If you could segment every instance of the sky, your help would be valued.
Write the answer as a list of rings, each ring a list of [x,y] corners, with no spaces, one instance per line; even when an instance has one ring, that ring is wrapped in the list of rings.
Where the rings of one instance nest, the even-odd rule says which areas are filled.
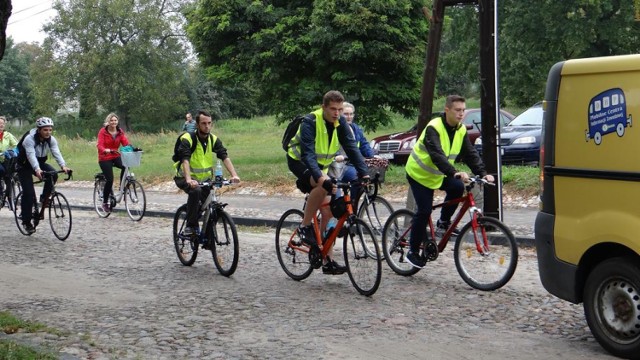
[[[7,35],[14,39],[14,43],[25,42],[35,42],[42,43],[45,37],[45,33],[41,29],[44,24],[53,18],[55,12],[52,8],[53,0],[12,0],[13,10],[8,22],[7,31]]]

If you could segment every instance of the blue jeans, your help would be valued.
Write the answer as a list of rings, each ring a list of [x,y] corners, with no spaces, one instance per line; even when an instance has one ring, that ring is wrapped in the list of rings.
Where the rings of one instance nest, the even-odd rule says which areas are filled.
[[[406,175],[414,197],[417,209],[414,216],[410,236],[410,250],[417,253],[423,240],[428,238],[427,227],[428,219],[432,212],[434,189],[427,188],[416,181],[408,175]],[[464,192],[464,185],[462,181],[458,179],[450,177],[445,177],[440,189],[446,192],[445,202],[462,196]],[[443,222],[449,222],[457,209],[458,203],[453,205],[442,207],[440,219]]]

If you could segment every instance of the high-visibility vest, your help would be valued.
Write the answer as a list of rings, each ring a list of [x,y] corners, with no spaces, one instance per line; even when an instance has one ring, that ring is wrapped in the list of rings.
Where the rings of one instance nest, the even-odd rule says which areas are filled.
[[[212,134],[208,138],[206,149],[202,148],[202,144],[196,135],[197,144],[189,160],[191,178],[202,181],[212,178],[212,175],[214,163],[214,158],[213,147],[218,137]],[[176,177],[184,177],[184,173],[181,165],[181,161],[174,163],[176,170]],[[180,137],[181,141],[186,139],[191,145],[192,139],[191,134],[185,133]]]
[[[340,146],[337,133],[338,121],[334,122],[334,132],[333,130],[331,141],[328,140],[327,133],[326,121],[324,121],[322,108],[311,113],[315,115],[316,134],[315,141],[315,152],[318,164],[324,169],[330,165],[337,154],[339,150]],[[301,145],[300,147],[301,137],[300,133],[301,129],[301,125],[291,142],[291,145],[288,151],[290,157],[296,160],[301,160]]]
[[[433,162],[424,144],[424,139],[427,132],[427,128],[431,126],[438,132],[442,149],[449,162],[453,164],[461,149],[466,129],[465,125],[459,125],[456,131],[452,143],[450,140],[442,118],[435,118],[429,122],[419,138],[416,142],[408,159],[405,169],[408,175],[414,180],[428,188],[432,189],[436,189],[440,188],[445,176],[437,167]]]

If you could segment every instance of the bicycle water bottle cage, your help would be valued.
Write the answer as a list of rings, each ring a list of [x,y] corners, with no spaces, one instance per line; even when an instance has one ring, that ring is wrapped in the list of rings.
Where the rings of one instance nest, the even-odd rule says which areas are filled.
[[[330,204],[330,207],[332,214],[335,218],[339,218],[345,214],[347,210],[347,206],[344,197],[340,197],[336,198],[332,196]]]

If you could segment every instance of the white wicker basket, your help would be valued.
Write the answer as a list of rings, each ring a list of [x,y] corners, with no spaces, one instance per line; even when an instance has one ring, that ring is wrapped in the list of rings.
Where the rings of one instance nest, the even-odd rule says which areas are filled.
[[[140,166],[141,161],[142,151],[137,151],[139,152],[122,152],[121,155],[122,164],[127,167],[135,167]]]

